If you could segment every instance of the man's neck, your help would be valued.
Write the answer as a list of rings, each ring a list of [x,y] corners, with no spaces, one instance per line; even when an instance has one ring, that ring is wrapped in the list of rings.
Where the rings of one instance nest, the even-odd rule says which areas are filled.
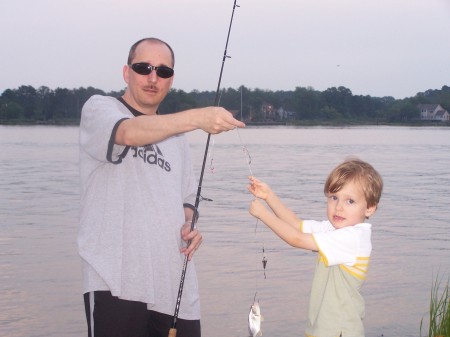
[[[144,109],[138,105],[135,101],[131,96],[128,91],[126,91],[123,96],[118,99],[136,116],[141,115],[154,115],[158,114],[157,106],[156,108],[152,108]]]

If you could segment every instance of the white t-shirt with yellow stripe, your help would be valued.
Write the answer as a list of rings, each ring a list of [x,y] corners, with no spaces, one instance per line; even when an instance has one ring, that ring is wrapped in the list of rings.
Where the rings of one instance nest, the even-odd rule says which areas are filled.
[[[336,230],[329,221],[320,221],[306,220],[301,223],[301,228],[304,233],[311,233],[319,249],[318,258],[312,287],[306,332],[306,336],[323,337],[364,337],[363,321],[365,303],[359,291],[367,274],[372,246],[371,241],[371,225],[366,222]]]

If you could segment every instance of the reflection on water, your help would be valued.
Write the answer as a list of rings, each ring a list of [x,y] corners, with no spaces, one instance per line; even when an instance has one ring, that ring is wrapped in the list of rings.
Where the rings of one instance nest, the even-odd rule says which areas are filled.
[[[247,336],[247,314],[256,291],[265,320],[263,324],[264,336],[303,336],[304,326],[315,257],[313,253],[289,247],[261,224],[248,215],[247,208],[251,198],[245,188],[249,171],[239,138],[244,142],[252,158],[251,169],[254,175],[267,181],[296,213],[305,218],[323,219],[325,215],[325,202],[322,191],[324,180],[331,169],[348,155],[356,155],[374,165],[384,177],[385,189],[378,212],[370,221],[374,224],[372,265],[363,291],[366,302],[366,336],[418,336],[420,320],[427,311],[432,277],[438,273],[448,276],[450,269],[449,202],[450,168],[450,130],[446,128],[406,128],[378,127],[334,128],[247,128],[240,131],[212,137],[214,173],[206,172],[201,195],[214,201],[200,204],[201,219],[198,224],[204,235],[204,243],[196,256],[201,291],[203,336]],[[0,147],[2,154],[0,165],[0,336],[84,336],[86,328],[81,293],[81,272],[75,244],[79,199],[77,127],[0,127]],[[196,172],[200,171],[206,137],[202,132],[189,133]],[[268,261],[265,279],[262,266],[262,246]]]

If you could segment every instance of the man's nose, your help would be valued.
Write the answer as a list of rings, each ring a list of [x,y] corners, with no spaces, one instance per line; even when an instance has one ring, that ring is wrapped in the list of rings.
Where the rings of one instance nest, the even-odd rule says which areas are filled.
[[[153,83],[157,81],[157,75],[156,70],[152,70],[147,76],[147,81]]]

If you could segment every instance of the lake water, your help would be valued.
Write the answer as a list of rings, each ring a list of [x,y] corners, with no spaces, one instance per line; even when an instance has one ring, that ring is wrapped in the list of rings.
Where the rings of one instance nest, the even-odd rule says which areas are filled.
[[[203,233],[204,243],[195,256],[201,291],[203,337],[247,337],[247,314],[256,292],[264,318],[263,331],[265,337],[303,336],[310,288],[314,269],[315,254],[288,246],[261,223],[257,224],[247,211],[251,198],[246,190],[247,178],[250,172],[270,184],[291,209],[305,219],[325,219],[325,199],[322,192],[324,180],[331,169],[349,155],[355,155],[371,163],[383,175],[385,188],[377,214],[369,220],[373,225],[373,252],[369,274],[362,291],[366,301],[366,337],[386,336],[418,337],[421,318],[427,315],[433,278],[438,274],[447,279],[450,275],[450,128],[373,127],[326,128],[248,127],[242,130],[211,137],[211,151],[203,183],[202,196],[213,200],[200,203],[201,217],[198,224]],[[81,290],[81,270],[75,244],[77,230],[79,193],[78,178],[78,127],[18,126],[0,126],[0,336],[17,337],[36,337],[87,336]],[[189,135],[196,172],[200,171],[207,134],[192,131]],[[263,246],[267,260],[266,279],[262,266]],[[247,148],[252,162],[248,165],[243,145]],[[214,171],[209,170],[211,159]]]

